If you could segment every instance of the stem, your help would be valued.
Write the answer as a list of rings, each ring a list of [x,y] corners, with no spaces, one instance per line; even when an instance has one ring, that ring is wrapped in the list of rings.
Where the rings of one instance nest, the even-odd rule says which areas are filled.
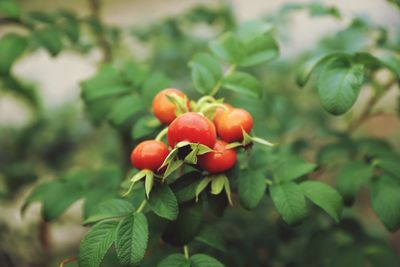
[[[267,185],[272,185],[273,183],[274,182],[270,179],[266,178],[265,181]]]
[[[155,139],[157,141],[161,141],[163,137],[167,134],[168,128],[167,126],[166,128],[165,128],[160,132],[158,134]]]
[[[190,255],[189,257],[189,249],[187,245],[186,244],[183,248],[184,255],[186,259],[189,259]]]
[[[224,78],[229,75],[233,72],[234,72],[237,66],[235,65],[237,64],[232,64],[227,70],[224,74],[222,78],[217,82],[211,91],[210,94],[212,96],[216,94],[220,88],[221,87],[223,78]]]
[[[208,111],[212,109],[215,109],[219,107],[224,108],[222,109],[226,110],[226,106],[222,105],[224,104],[216,103],[212,103],[214,104],[210,104],[200,110],[199,112],[204,114]]]
[[[137,210],[136,211],[135,213],[139,213],[142,212],[142,211],[146,205],[147,202],[146,199],[144,199]]]
[[[197,101],[196,106],[201,106],[203,103],[208,102],[215,102],[215,98],[209,95],[207,95],[202,97]]]
[[[111,45],[104,34],[103,30],[101,32],[97,33],[95,32],[97,38],[97,42],[99,46],[102,51],[103,55],[102,63],[107,63],[111,62],[112,58],[112,50]],[[89,0],[90,9],[93,17],[97,20],[102,27],[103,28],[103,24],[101,21],[101,14],[100,16],[101,10],[101,1],[99,0]]]
[[[60,263],[59,267],[64,267],[65,265],[65,264],[77,261],[77,258],[76,257],[73,257],[65,259]]]

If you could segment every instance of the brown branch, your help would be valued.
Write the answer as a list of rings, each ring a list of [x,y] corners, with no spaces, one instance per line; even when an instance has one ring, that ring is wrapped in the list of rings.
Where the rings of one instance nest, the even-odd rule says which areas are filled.
[[[59,267],[64,267],[66,264],[77,261],[77,258],[76,257],[72,257],[70,258],[65,259],[60,263]]]

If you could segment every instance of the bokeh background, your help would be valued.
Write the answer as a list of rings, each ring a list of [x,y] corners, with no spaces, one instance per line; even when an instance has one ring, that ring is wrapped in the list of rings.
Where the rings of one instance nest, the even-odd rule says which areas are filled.
[[[37,93],[40,105],[40,112],[11,91],[0,89],[0,195],[0,266],[11,266],[55,266],[63,259],[74,255],[86,228],[80,226],[82,214],[82,200],[76,203],[55,223],[44,223],[40,218],[40,205],[31,205],[22,217],[20,210],[24,200],[35,185],[43,181],[53,179],[68,170],[87,167],[92,168],[114,161],[123,161],[120,150],[129,150],[126,143],[120,143],[120,137],[107,122],[95,127],[86,116],[84,104],[80,97],[80,83],[94,75],[103,56],[101,49],[95,47],[84,53],[68,48],[53,58],[44,48],[34,50],[18,60],[13,68],[14,75],[33,87]],[[307,3],[311,1],[277,0],[273,1],[255,0],[236,0],[228,1],[200,0],[102,0],[100,4],[99,15],[104,24],[120,30],[120,44],[115,53],[119,58],[130,58],[138,62],[145,62],[153,69],[165,71],[174,79],[177,85],[186,86],[190,77],[190,70],[186,63],[190,60],[191,53],[201,46],[205,46],[209,40],[218,36],[226,26],[213,22],[200,22],[190,34],[196,40],[189,44],[182,44],[182,40],[175,40],[165,27],[171,20],[200,7],[222,10],[214,15],[222,17],[224,12],[238,23],[249,20],[277,14],[282,6],[289,3]],[[325,114],[311,88],[301,91],[294,85],[293,74],[284,69],[279,70],[280,62],[295,62],[327,36],[331,36],[344,28],[357,16],[366,17],[373,23],[386,28],[390,35],[397,34],[400,28],[400,13],[391,3],[381,0],[333,0],[320,2],[326,5],[335,7],[343,14],[341,19],[331,16],[314,17],[306,10],[297,11],[290,15],[290,19],[283,21],[278,33],[278,41],[280,45],[280,57],[274,71],[262,70],[260,74],[264,77],[267,89],[279,91],[281,86],[287,87],[280,94],[306,106],[310,105],[323,114],[321,119],[340,129],[347,125],[349,119],[362,109],[370,93],[368,89],[362,91],[361,96],[349,114],[342,117],[335,117]],[[386,139],[395,147],[400,148],[400,121],[394,112],[398,104],[399,89],[394,85],[377,106],[389,113],[369,119],[358,131],[358,135],[367,135]],[[85,17],[93,13],[93,1],[73,0],[25,0],[19,1],[23,13],[34,11],[50,12],[61,8],[72,11],[79,17]],[[355,209],[370,220],[368,227],[372,231],[386,236],[400,255],[400,233],[389,235],[383,228],[364,202],[369,201],[363,192]],[[311,125],[288,129],[289,134],[284,138],[289,142],[299,137],[314,138]],[[12,31],[23,32],[18,25],[0,22],[0,37]],[[138,32],[154,31],[150,41],[141,41]],[[354,40],[355,47],[359,41],[366,47],[368,39]],[[287,84],[282,85],[281,79],[287,71]],[[380,75],[383,80],[389,74],[383,71]],[[285,124],[271,119],[270,124]],[[273,139],[278,140],[278,134],[270,134]]]

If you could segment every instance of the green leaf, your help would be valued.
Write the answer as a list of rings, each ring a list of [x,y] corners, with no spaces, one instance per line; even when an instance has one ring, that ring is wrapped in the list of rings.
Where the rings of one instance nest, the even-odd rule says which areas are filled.
[[[165,218],[169,220],[175,220],[178,215],[178,205],[177,200],[173,192],[168,185],[160,187],[156,187],[151,193],[149,198],[148,203],[152,210],[160,217]]]
[[[381,168],[389,173],[394,176],[398,178],[400,178],[400,166],[399,161],[400,163],[400,158],[398,155],[394,154],[389,154],[388,152],[388,154],[379,158],[378,164]]]
[[[203,190],[204,192],[204,190],[212,180],[212,177],[208,176],[207,176],[203,178],[198,184],[195,191],[196,201],[198,200],[198,197]]]
[[[196,254],[190,257],[191,264],[191,267],[224,267],[224,265],[220,262],[214,258],[205,254]]]
[[[307,213],[305,199],[302,191],[300,187],[296,184],[292,182],[281,184],[275,184],[270,186],[270,192],[272,200],[278,212],[286,223],[291,224],[296,224],[300,222],[305,218]]]
[[[280,181],[290,181],[303,176],[311,172],[316,168],[316,164],[309,163],[298,157],[291,155],[282,154],[272,164],[272,169],[275,177]]]
[[[143,101],[139,96],[135,95],[128,95],[123,97],[122,97],[117,101],[116,101],[111,110],[109,116],[109,120],[110,118],[111,122],[117,125],[120,125],[136,114],[140,112],[145,110],[145,106],[143,105]]]
[[[201,202],[189,202],[179,206],[179,211],[178,218],[174,221],[170,222],[167,226],[162,235],[162,239],[166,242],[172,245],[177,246],[181,246],[185,245],[195,238],[195,237],[199,232],[201,228],[202,218],[202,207]]]
[[[146,115],[148,116],[141,117],[137,120],[132,129],[131,135],[133,139],[140,139],[150,135],[155,132],[158,127],[162,125],[161,124],[158,119],[151,115]]]
[[[130,85],[136,89],[142,88],[143,85],[149,75],[149,71],[147,67],[142,64],[136,63],[137,62],[128,61],[128,62],[124,64],[122,69],[121,69],[124,80],[130,84]]]
[[[43,201],[47,193],[50,192],[54,182],[49,182],[47,183],[43,183],[36,186],[27,198],[24,203],[21,209],[21,212],[24,212],[29,205],[35,202],[39,202]]]
[[[397,52],[391,51],[382,51],[376,55],[375,56],[381,63],[384,66],[390,70],[396,75],[399,80],[400,78],[400,57]]]
[[[194,87],[199,93],[204,94],[209,94],[212,90],[217,84],[222,77],[222,71],[218,61],[208,54],[204,53],[200,53],[195,55],[189,65],[191,68],[192,80]]]
[[[235,64],[239,63],[243,58],[244,56],[244,48],[242,44],[236,36],[235,36],[230,32],[228,32],[220,37],[219,39],[210,43],[210,48],[213,53],[218,57],[223,60],[230,63]]]
[[[270,32],[273,28],[272,24],[259,20],[253,20],[244,23],[240,25],[236,31],[236,35],[241,41],[245,43],[253,40],[265,34]]]
[[[236,71],[223,79],[222,86],[226,89],[232,90],[233,91],[239,93],[257,98],[261,97],[262,92],[262,88],[261,85],[257,79],[251,75],[246,73]]]
[[[345,199],[349,200],[353,200],[355,196],[362,186],[369,181],[373,174],[373,168],[362,161],[353,161],[355,162],[350,162],[345,165],[336,177],[336,185],[338,190]]]
[[[97,205],[90,214],[88,218],[82,223],[84,224],[88,224],[96,222],[101,220],[125,216],[135,211],[135,209],[133,205],[129,202],[121,199],[111,199],[104,201]]]
[[[345,56],[345,54],[341,53],[332,53],[327,55],[319,56],[321,55],[312,58],[308,60],[300,66],[296,73],[296,83],[301,87],[305,86],[314,70],[323,63],[334,57],[339,56]]]
[[[55,28],[54,28],[50,26],[45,28],[33,31],[34,36],[37,40],[43,47],[47,49],[51,56],[55,56],[59,54],[63,48],[62,37],[61,33]]]
[[[262,172],[254,171],[250,171],[240,173],[238,180],[238,192],[241,205],[247,209],[253,209],[258,205],[265,193],[266,187],[265,177],[263,176]]]
[[[59,25],[60,30],[62,30],[72,43],[76,43],[79,41],[80,33],[79,23],[77,18],[74,13],[65,10],[61,10],[57,12],[60,17],[62,17],[63,20],[61,25]]]
[[[201,179],[201,173],[196,171],[194,171],[185,174],[177,179],[174,183],[171,184],[171,188],[173,191],[176,197],[178,202],[181,203],[189,201],[194,199],[196,195],[196,189]]]
[[[219,250],[223,252],[227,252],[226,246],[224,241],[220,230],[214,227],[208,226],[201,230],[201,232],[196,236],[195,240],[205,244],[209,246]]]
[[[126,217],[119,222],[116,232],[116,238],[115,245],[119,261],[124,265],[138,265],[143,258],[145,254],[147,246],[148,240],[148,226],[146,218],[142,213],[136,213],[136,214]]]
[[[157,266],[158,267],[189,267],[191,266],[190,261],[188,258],[187,260],[183,254],[171,254],[160,262]]]
[[[28,44],[26,38],[12,33],[10,33],[3,36],[0,40],[0,73],[5,74],[9,73],[12,66],[16,59],[22,55]]]
[[[119,222],[113,221],[105,221],[97,224],[92,227],[87,233],[80,243],[78,259],[79,266],[84,267],[99,267],[102,261],[108,250],[114,242],[115,236],[115,231]]]
[[[245,51],[245,55],[238,65],[243,67],[256,65],[262,63],[270,61],[278,57],[279,51],[278,45],[271,35],[263,35],[265,36],[260,36],[244,44]]]
[[[387,229],[393,232],[400,228],[400,183],[392,177],[388,176],[381,176],[371,182],[369,189],[373,209]]]
[[[217,175],[213,177],[211,181],[211,193],[215,195],[217,195],[222,192],[223,189],[225,184],[225,175]]]
[[[150,106],[153,100],[153,99],[158,92],[164,89],[169,87],[171,85],[171,81],[167,76],[162,73],[158,72],[155,72],[146,79],[143,85],[142,92],[144,103],[142,103],[146,106]]]
[[[145,189],[146,197],[149,198],[150,193],[152,190],[154,182],[154,173],[150,171],[146,173],[145,180]]]
[[[324,65],[324,67],[321,72],[318,82],[318,91],[322,106],[330,113],[334,115],[340,115],[348,111],[356,101],[364,78],[364,69],[363,65],[351,63],[348,58],[341,58],[337,57],[332,59]]]
[[[120,72],[111,65],[105,65],[91,78],[81,83],[82,91],[82,95],[85,101],[91,101],[96,100],[102,98],[107,98],[118,95],[131,92],[132,90],[124,84]]]
[[[52,221],[54,220],[64,213],[66,209],[72,205],[77,200],[82,197],[82,192],[72,185],[65,183],[58,182],[54,182],[51,186],[46,194],[43,199],[42,216],[45,221]]]
[[[14,0],[1,0],[0,3],[0,14],[8,18],[17,18],[19,17],[21,12],[20,5]]]
[[[98,205],[104,201],[117,197],[116,192],[115,192],[108,189],[101,188],[97,188],[84,193],[84,197],[83,212],[83,216],[84,220],[88,219],[91,214],[96,210]]]
[[[339,221],[342,212],[343,206],[342,197],[335,189],[324,183],[316,181],[307,181],[300,184],[301,188],[303,191],[304,195],[316,205],[323,209],[325,211],[337,222]]]

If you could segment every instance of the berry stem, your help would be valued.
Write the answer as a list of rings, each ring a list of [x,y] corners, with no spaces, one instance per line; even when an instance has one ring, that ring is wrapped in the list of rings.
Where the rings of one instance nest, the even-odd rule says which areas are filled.
[[[145,198],[141,203],[139,207],[136,211],[135,213],[139,213],[142,212],[142,211],[146,205],[147,202]]]
[[[166,128],[165,128],[160,132],[158,134],[155,139],[157,141],[161,141],[163,137],[167,134],[168,128],[167,126]]]
[[[184,246],[183,247],[184,255],[186,259],[189,259],[189,249],[187,245],[186,245]]]

